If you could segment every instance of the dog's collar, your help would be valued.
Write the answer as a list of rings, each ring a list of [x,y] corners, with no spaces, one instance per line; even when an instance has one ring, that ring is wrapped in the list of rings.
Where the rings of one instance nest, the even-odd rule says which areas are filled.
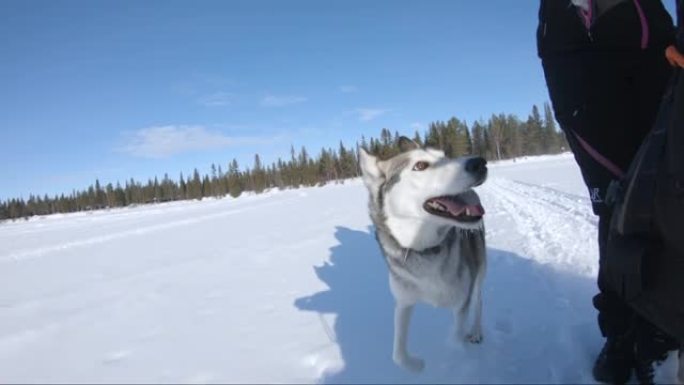
[[[442,245],[438,245],[418,252],[419,254],[426,255],[434,254],[438,253],[441,249]],[[403,260],[404,263],[406,263],[410,253],[416,250],[414,250],[410,248],[405,248]]]
[[[435,254],[439,252],[443,246],[444,242],[448,242],[449,239],[454,236],[456,230],[453,228],[451,228],[445,239],[441,243],[437,245],[418,252],[420,254],[424,255]],[[409,255],[413,249],[409,248],[404,248],[404,255],[403,262],[406,263]],[[398,245],[400,244],[390,235],[391,239]]]

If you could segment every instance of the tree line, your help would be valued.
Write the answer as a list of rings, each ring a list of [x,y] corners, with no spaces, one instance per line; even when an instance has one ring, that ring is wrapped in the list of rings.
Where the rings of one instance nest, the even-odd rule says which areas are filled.
[[[86,189],[53,196],[30,195],[28,199],[14,198],[0,202],[0,220],[7,219],[28,218],[32,216],[130,206],[142,204],[225,196],[238,197],[244,192],[260,193],[271,188],[285,189],[303,186],[321,186],[331,182],[340,183],[347,179],[358,177],[360,173],[357,161],[359,146],[383,159],[399,153],[398,142],[399,134],[383,127],[378,138],[361,138],[354,148],[347,148],[341,141],[336,148],[323,148],[313,157],[304,146],[297,150],[291,145],[289,159],[279,159],[269,165],[263,163],[260,156],[256,153],[251,167],[241,168],[235,158],[224,166],[212,164],[208,173],[202,175],[196,168],[191,175],[180,174],[177,180],[166,174],[161,178],[148,179],[145,183],[131,179],[123,182],[102,184],[97,180]],[[555,154],[564,151],[568,148],[564,135],[556,129],[555,122],[549,105],[545,103],[543,119],[536,105],[525,121],[512,114],[493,115],[486,121],[478,121],[469,126],[466,122],[454,117],[446,121],[436,121],[429,124],[425,132],[416,131],[412,138],[421,145],[442,149],[450,157],[469,155],[478,155],[490,160],[499,160],[528,155]]]

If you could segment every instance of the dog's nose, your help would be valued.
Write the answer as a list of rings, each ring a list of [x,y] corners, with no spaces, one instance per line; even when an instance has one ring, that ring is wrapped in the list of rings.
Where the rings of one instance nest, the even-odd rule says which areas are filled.
[[[478,157],[477,157],[469,159],[466,163],[465,166],[466,171],[476,174],[480,174],[486,171],[486,166],[487,162],[484,158]]]

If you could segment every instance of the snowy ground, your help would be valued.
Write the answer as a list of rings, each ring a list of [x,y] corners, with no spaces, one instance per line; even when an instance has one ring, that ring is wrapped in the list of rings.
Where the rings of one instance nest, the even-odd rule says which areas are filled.
[[[596,224],[578,171],[570,155],[507,161],[490,167],[490,180],[478,189],[488,213],[486,217],[489,269],[485,285],[485,342],[479,346],[465,346],[448,342],[451,320],[448,310],[419,306],[411,325],[409,349],[428,361],[423,374],[406,373],[391,363],[393,301],[387,285],[387,272],[374,239],[366,211],[367,192],[358,180],[336,185],[228,199],[173,203],[116,210],[45,217],[25,221],[0,223],[0,383],[30,382],[297,383],[381,382],[386,383],[593,383],[589,370],[602,343],[591,304],[597,267]],[[676,365],[672,356],[658,371],[658,382],[673,382]]]

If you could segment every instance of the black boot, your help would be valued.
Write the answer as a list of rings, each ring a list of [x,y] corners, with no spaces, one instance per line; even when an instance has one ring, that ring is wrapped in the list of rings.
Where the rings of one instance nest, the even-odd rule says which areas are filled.
[[[636,378],[641,385],[654,385],[654,369],[653,365],[654,363],[652,360],[648,359],[637,358],[635,362],[635,367],[634,369]]]
[[[597,358],[594,365],[593,372],[594,379],[599,382],[615,384],[624,384],[630,379],[635,362],[634,347],[633,339],[621,337],[609,337]]]
[[[654,384],[654,363],[659,365],[668,358],[669,352],[677,349],[678,345],[677,341],[649,322],[644,319],[640,318],[636,332],[635,355],[635,375],[640,384],[647,385]]]

